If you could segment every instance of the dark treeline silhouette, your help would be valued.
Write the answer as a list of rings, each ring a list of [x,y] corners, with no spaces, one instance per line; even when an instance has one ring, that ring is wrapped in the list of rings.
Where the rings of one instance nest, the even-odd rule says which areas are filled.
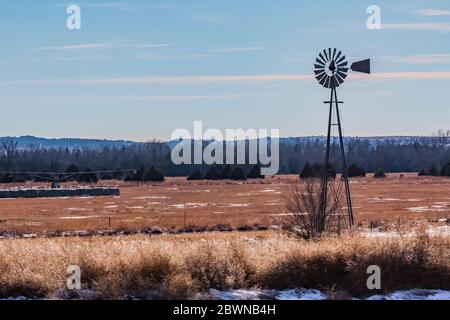
[[[120,146],[109,146],[101,148],[44,148],[34,145],[19,147],[16,140],[11,139],[0,141],[0,181],[21,181],[30,179],[29,175],[23,172],[41,172],[33,179],[48,181],[51,177],[50,172],[72,173],[71,180],[87,179],[91,181],[95,179],[93,175],[89,178],[76,176],[76,172],[103,171],[112,171],[95,175],[100,179],[106,180],[110,179],[145,180],[150,178],[158,180],[162,177],[153,171],[157,171],[163,176],[187,176],[195,174],[191,179],[207,177],[221,179],[232,178],[241,179],[244,175],[233,165],[216,165],[216,172],[207,165],[174,165],[171,160],[171,149],[168,143],[158,142],[131,144]],[[347,163],[356,165],[365,172],[374,172],[381,168],[384,172],[422,172],[422,174],[449,175],[450,147],[443,140],[423,137],[405,139],[371,138],[346,138],[346,151],[348,155]],[[292,138],[280,139],[280,174],[300,174],[308,161],[311,165],[323,163],[325,146],[323,137],[315,138]],[[245,177],[261,175],[257,172],[252,173],[253,165],[238,165],[243,170]],[[333,168],[341,168],[339,152],[335,152],[332,157]],[[122,172],[129,169],[136,169],[136,173]],[[224,147],[224,160],[227,152]],[[210,142],[203,142],[205,147]],[[247,153],[246,157],[247,163],[249,158]]]
[[[447,163],[439,169],[435,166],[434,165],[427,170],[422,170],[419,172],[419,176],[441,176],[450,177],[450,162]]]
[[[207,168],[204,175],[200,169],[196,169],[188,176],[188,180],[237,180],[258,179],[262,179],[265,177],[261,173],[261,169],[260,165],[255,165],[249,168],[248,166],[213,165]]]

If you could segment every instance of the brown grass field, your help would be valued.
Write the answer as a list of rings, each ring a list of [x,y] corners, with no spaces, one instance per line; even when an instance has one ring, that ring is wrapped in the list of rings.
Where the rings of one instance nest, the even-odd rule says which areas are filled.
[[[270,225],[277,224],[286,212],[285,201],[293,185],[300,182],[297,176],[279,176],[262,181],[234,182],[189,182],[184,178],[168,178],[163,184],[143,185],[110,182],[105,185],[117,185],[121,191],[121,197],[75,198],[9,199],[0,199],[0,230],[24,233],[36,233],[56,231],[97,230],[108,229],[111,216],[111,228],[141,229],[156,226],[163,228],[182,228],[186,225],[207,226],[222,224],[237,226],[257,224]],[[417,177],[417,174],[391,174],[386,178],[381,180],[370,177],[351,180],[352,195],[356,220],[359,225],[368,226],[371,221],[377,224],[392,223],[408,224],[420,220],[431,222],[450,218],[450,179],[444,178]]]

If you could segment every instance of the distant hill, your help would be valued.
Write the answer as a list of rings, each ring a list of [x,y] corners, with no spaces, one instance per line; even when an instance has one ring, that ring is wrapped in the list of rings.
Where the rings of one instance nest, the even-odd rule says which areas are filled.
[[[33,136],[22,136],[20,137],[0,137],[0,144],[5,141],[9,140],[13,140],[17,142],[19,149],[26,149],[32,146],[37,148],[50,149],[66,148],[71,149],[101,149],[105,147],[117,147],[128,146],[139,143],[135,142],[126,140],[110,140],[71,138],[50,139],[37,137]]]
[[[71,150],[76,149],[101,149],[105,147],[115,148],[140,144],[144,143],[127,140],[87,139],[77,138],[44,138],[27,135],[29,136],[13,137],[0,137],[0,146],[3,141],[11,140],[17,141],[19,149],[26,149],[32,146],[37,148],[50,149],[67,148]],[[368,141],[371,146],[375,147],[379,144],[384,144],[388,142],[399,145],[411,144],[420,139],[427,139],[434,142],[437,138],[413,136],[380,136],[378,137],[344,137],[345,144],[346,143],[356,138],[361,141]],[[327,137],[323,136],[306,136],[302,137],[280,137],[280,145],[291,145],[315,142],[319,141],[325,143]],[[173,140],[165,142],[171,148],[177,144],[180,140]]]

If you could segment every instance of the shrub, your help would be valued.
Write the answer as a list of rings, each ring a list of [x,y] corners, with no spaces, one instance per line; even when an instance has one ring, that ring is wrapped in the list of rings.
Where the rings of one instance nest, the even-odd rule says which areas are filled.
[[[386,177],[386,175],[382,169],[378,169],[374,174],[373,177],[377,179],[384,178]]]
[[[300,239],[309,240],[320,236],[326,231],[330,218],[335,212],[337,208],[333,205],[331,205],[331,195],[328,193],[325,212],[323,212],[321,203],[322,185],[320,179],[308,179],[306,183],[301,186],[295,186],[292,190],[287,203],[287,211],[292,214],[285,218],[283,225],[288,234]]]

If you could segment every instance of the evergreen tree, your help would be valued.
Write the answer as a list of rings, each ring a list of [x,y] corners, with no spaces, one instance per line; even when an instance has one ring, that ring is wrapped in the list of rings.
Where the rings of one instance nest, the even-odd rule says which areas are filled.
[[[68,166],[65,172],[67,174],[67,178],[64,179],[64,181],[76,181],[78,177],[78,176],[75,174],[79,172],[79,171],[78,167],[74,164],[70,164],[72,165]]]
[[[435,166],[433,166],[429,169],[428,174],[430,176],[439,176],[439,172]]]
[[[188,177],[187,180],[201,180],[203,179],[203,175],[199,169],[197,169],[191,173]]]
[[[231,172],[231,166],[227,164],[223,167],[223,171],[222,169],[220,176],[220,179],[229,179]]]
[[[315,173],[309,162],[306,162],[306,163],[301,173],[300,174],[300,178],[302,179],[306,179],[315,177]]]
[[[205,179],[210,180],[219,180],[221,176],[221,175],[217,169],[216,166],[212,165],[214,166],[210,166],[205,175]]]
[[[239,167],[235,167],[231,173],[230,175],[230,179],[233,180],[246,180],[246,176],[244,171],[243,169]]]
[[[165,180],[165,179],[164,175],[152,166],[144,175],[143,179],[144,181],[161,182]]]
[[[364,168],[355,164],[350,165],[350,166],[348,170],[348,176],[349,178],[354,177],[364,177],[366,176],[366,172]]]
[[[247,176],[248,179],[264,179],[264,177],[265,176],[261,175],[261,166],[258,164],[254,165]]]

